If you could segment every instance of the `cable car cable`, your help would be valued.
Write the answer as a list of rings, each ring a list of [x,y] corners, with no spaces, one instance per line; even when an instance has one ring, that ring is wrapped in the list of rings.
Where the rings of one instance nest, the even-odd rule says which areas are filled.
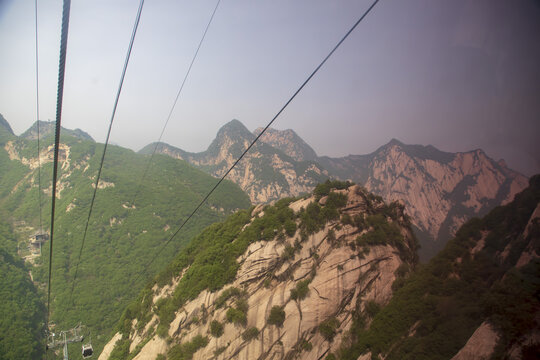
[[[63,0],[63,7],[61,37],[58,82],[56,113],[55,142],[53,166],[52,193],[51,216],[50,239],[49,265],[48,274],[47,310],[46,323],[48,328],[50,313],[50,297],[51,291],[52,269],[53,239],[54,241],[54,224],[56,195],[58,162],[58,156],[60,140],[61,119],[64,83],[65,66],[66,58],[70,8],[71,0]]]
[[[38,44],[38,7],[37,0],[35,0],[35,49],[36,71],[36,113],[37,135],[37,148],[38,170],[38,192],[39,214],[40,233],[44,232],[43,231],[42,210],[41,182],[41,172],[40,149],[40,135],[39,112],[39,67]]]
[[[209,20],[195,52],[192,58],[191,62],[185,75],[182,82],[172,106],[167,117],[159,137],[154,148],[150,158],[148,161],[132,201],[129,205],[134,206],[136,199],[141,191],[142,185],[149,171],[151,164],[164,133],[170,119],[178,101],[191,70],[210,26],[212,22],[221,0],[218,0],[216,4]]]
[[[353,31],[358,25],[367,15],[380,0],[375,0],[370,6],[349,30],[308,77],[289,99],[260,133],[243,152],[240,156],[214,186],[197,206],[169,239],[159,248],[157,253],[152,258],[134,280],[134,283],[140,278],[141,274],[146,272],[150,266],[164,249],[174,238],[194,215],[216,189],[223,181],[226,177],[234,168],[237,164],[253,146],[266,131],[288,106],[319,70]]]
[[[84,232],[78,258],[69,301],[71,302],[78,274],[78,270],[83,250],[89,224],[91,216],[102,171],[112,127],[118,104],[129,62],[132,49],[139,23],[144,3],[144,0],[140,0],[139,6],[128,49],[116,96],[105,142],[98,173],[95,181],[93,194]]]

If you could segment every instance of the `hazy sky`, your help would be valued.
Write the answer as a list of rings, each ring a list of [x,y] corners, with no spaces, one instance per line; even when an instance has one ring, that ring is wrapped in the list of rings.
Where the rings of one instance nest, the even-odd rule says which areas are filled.
[[[381,0],[378,4],[273,126],[279,129],[292,128],[321,155],[337,156],[368,153],[395,137],[406,143],[431,144],[445,151],[465,151],[481,148],[497,160],[504,157],[509,166],[528,175],[540,172],[540,2],[536,0]],[[206,149],[220,127],[233,118],[239,119],[251,130],[266,124],[371,2],[356,0],[222,0],[163,140],[182,149],[195,152]],[[157,139],[216,1],[146,0],[110,141],[136,150]],[[84,129],[99,142],[104,141],[139,0],[74,0],[72,4],[67,55],[63,127]],[[0,111],[19,135],[35,121],[35,81],[34,0],[0,0]],[[55,120],[55,109],[62,0],[39,0],[40,118]]]

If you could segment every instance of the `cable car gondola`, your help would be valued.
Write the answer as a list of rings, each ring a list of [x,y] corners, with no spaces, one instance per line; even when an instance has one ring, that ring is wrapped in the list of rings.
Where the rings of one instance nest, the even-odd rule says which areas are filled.
[[[87,344],[82,345],[82,357],[85,359],[91,357],[93,354],[93,348],[91,344],[91,343]]]
[[[83,359],[86,359],[92,356],[93,354],[93,349],[92,345],[91,334],[90,335],[90,339],[89,343],[85,344],[82,345],[82,355]],[[82,343],[82,340],[81,341]]]

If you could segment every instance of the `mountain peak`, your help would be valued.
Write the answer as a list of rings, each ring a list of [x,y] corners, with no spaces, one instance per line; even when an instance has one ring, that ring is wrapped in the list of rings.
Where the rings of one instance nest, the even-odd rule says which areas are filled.
[[[10,125],[6,119],[4,118],[2,114],[0,114],[0,126],[5,128],[11,135],[14,135],[13,131]]]
[[[318,156],[312,148],[292,129],[279,130],[268,128],[261,138],[261,141],[281,151],[292,158],[297,161],[317,161]],[[256,135],[260,134],[264,128],[257,128],[253,133]]]
[[[414,144],[412,145],[406,144],[394,138],[392,138],[387,144],[380,147],[375,153],[379,153],[386,150],[396,146],[400,148],[403,152],[412,157],[421,158],[419,159],[427,160],[427,159],[436,161],[442,163],[447,163],[451,162],[454,158],[455,154],[442,151],[438,149],[431,145],[420,145]]]
[[[402,142],[395,138],[393,138],[384,146],[388,147],[392,146],[399,145],[403,146],[404,144]]]
[[[221,127],[218,132],[218,137],[221,135],[225,134],[234,135],[239,135],[245,137],[250,137],[251,133],[245,126],[242,122],[236,119],[233,119]]]
[[[223,151],[230,152],[234,157],[238,157],[246,147],[245,143],[250,142],[254,139],[254,135],[247,129],[243,123],[236,119],[233,119],[220,128],[215,138],[206,151],[207,155],[215,156]]]
[[[54,135],[55,131],[55,121],[44,121],[38,120],[28,129],[19,137],[31,140],[37,139],[37,126],[39,126],[40,137],[45,137],[50,135]],[[72,129],[61,128],[62,133],[79,139],[86,140],[94,141],[94,139],[87,133],[80,129],[70,130]]]

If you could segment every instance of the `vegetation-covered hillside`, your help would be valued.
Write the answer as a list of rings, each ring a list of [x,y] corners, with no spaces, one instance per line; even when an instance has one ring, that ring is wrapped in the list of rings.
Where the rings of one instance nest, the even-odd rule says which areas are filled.
[[[28,275],[28,269],[16,254],[17,243],[10,226],[4,222],[3,215],[0,219],[0,359],[9,360],[15,360],[38,359],[42,357],[44,352],[44,334],[45,310],[37,290]]]
[[[109,146],[83,251],[80,251],[94,184],[104,145],[82,138],[62,134],[57,194],[51,296],[51,320],[57,323],[57,330],[71,328],[81,321],[90,330],[95,349],[99,351],[125,306],[137,294],[144,283],[167,264],[178,250],[205,227],[223,218],[232,212],[250,205],[248,197],[233,183],[226,180],[178,235],[163,249],[163,245],[218,180],[182,161],[163,156],[155,157],[145,181],[141,183],[141,178],[149,157],[115,146]],[[21,255],[28,256],[27,240],[39,227],[38,184],[36,141],[17,137],[0,128],[0,205],[10,215],[8,219],[16,228],[22,250]],[[42,177],[43,215],[45,230],[49,229],[52,162],[52,134],[42,140],[41,158],[42,164]],[[48,273],[48,256],[50,243],[46,242],[42,248],[44,256],[30,256],[35,266],[31,269],[34,279],[44,291]],[[144,268],[159,249],[163,250],[148,269]]]
[[[462,348],[473,333],[484,322],[492,325],[498,337],[491,359],[507,359],[510,352],[522,359],[536,358],[540,349],[540,345],[533,335],[539,331],[540,299],[540,217],[531,218],[533,211],[537,213],[540,200],[540,175],[530,179],[530,187],[518,194],[513,202],[505,206],[497,207],[482,219],[472,219],[459,230],[455,238],[449,242],[444,250],[405,282],[395,294],[388,306],[382,309],[368,328],[359,322],[354,325],[350,343],[345,343],[339,358],[356,360],[360,354],[371,354],[371,359],[378,359],[379,353],[387,360],[398,359],[450,359]]]

